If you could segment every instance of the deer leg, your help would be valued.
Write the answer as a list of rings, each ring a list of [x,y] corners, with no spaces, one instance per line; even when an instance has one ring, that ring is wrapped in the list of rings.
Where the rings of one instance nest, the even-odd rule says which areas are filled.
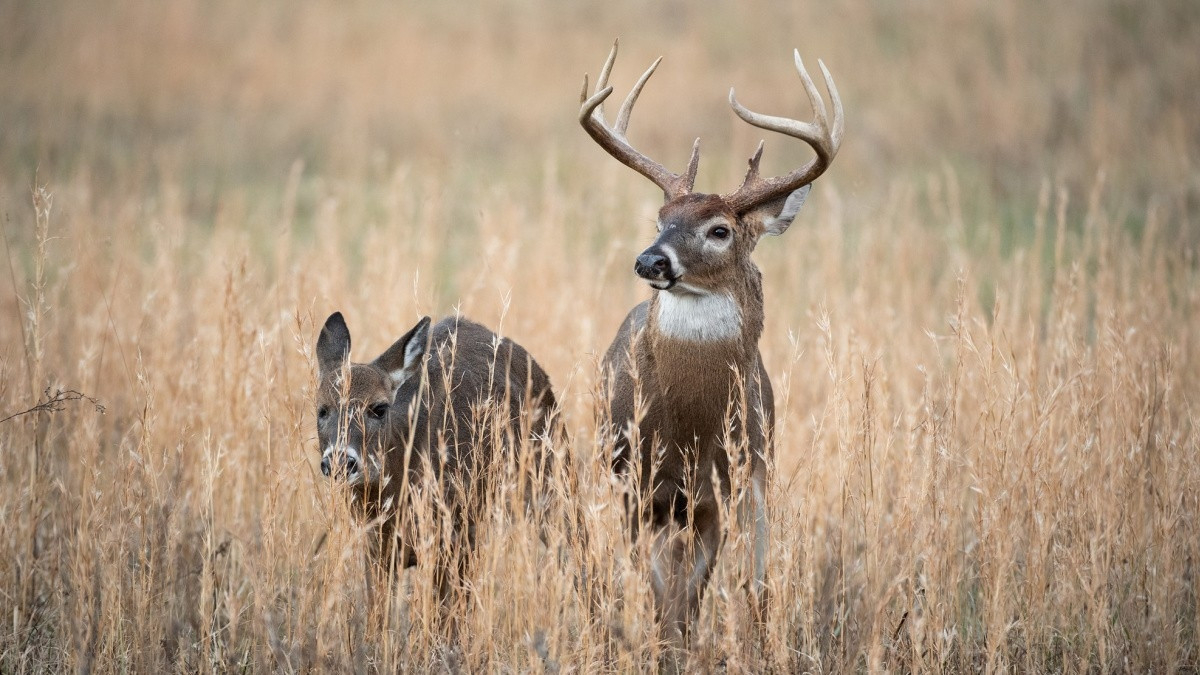
[[[438,598],[438,609],[437,618],[442,632],[451,645],[458,642],[467,607],[466,586],[470,571],[469,557],[466,552],[457,548],[458,544],[451,544],[441,555],[434,568],[433,586]]]
[[[760,596],[765,590],[766,560],[769,542],[768,523],[766,509],[766,484],[765,467],[761,462],[752,473],[749,488],[741,497],[737,512],[740,532],[749,537],[750,545],[750,570],[751,576],[749,587],[754,596]]]
[[[766,485],[765,466],[760,463],[754,470],[750,478],[750,483],[740,498],[737,510],[737,514],[741,536],[748,538],[748,548],[749,578],[747,582],[747,589],[753,615],[757,621],[763,621],[768,595],[765,581],[767,557],[769,542],[769,530],[766,509]]]
[[[652,548],[651,565],[652,581],[659,618],[671,641],[680,648],[686,644],[690,623],[699,613],[700,603],[718,553],[721,535],[719,520],[714,503],[697,507],[692,519],[692,528],[687,528],[672,518],[657,530]]]
[[[721,527],[715,503],[697,507],[693,520],[694,535],[687,586],[688,612],[690,618],[698,615],[702,597],[716,560],[721,540]]]
[[[688,550],[688,533],[671,519],[655,531],[650,557],[651,569],[651,579],[657,615],[661,624],[673,646],[680,648],[684,646],[688,611],[686,595],[686,579],[688,572],[686,562]]]

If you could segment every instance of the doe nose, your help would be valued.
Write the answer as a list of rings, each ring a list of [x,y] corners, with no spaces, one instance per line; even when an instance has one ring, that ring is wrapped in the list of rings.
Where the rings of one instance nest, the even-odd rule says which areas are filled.
[[[329,477],[334,473],[335,469],[334,462],[339,462],[340,466],[336,468],[340,477],[347,478],[355,476],[360,470],[359,460],[354,455],[343,453],[334,453],[323,457],[321,463],[321,470],[324,476]]]
[[[669,272],[670,262],[668,258],[661,254],[649,252],[645,252],[637,257],[635,264],[635,272],[641,276],[645,276],[649,274],[661,276]]]

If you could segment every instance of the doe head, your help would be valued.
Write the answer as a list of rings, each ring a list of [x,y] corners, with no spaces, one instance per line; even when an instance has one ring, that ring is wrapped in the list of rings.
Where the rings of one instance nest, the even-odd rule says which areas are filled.
[[[319,383],[316,404],[322,474],[351,486],[379,487],[385,479],[386,455],[405,440],[409,416],[408,404],[413,396],[402,391],[415,391],[429,339],[430,317],[424,318],[371,363],[352,363],[349,357],[351,342],[350,332],[341,313],[337,311],[328,318],[318,338],[316,351],[319,373]]]

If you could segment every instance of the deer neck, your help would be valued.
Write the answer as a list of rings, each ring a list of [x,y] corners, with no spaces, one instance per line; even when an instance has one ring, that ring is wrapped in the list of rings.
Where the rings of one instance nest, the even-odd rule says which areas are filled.
[[[743,374],[750,372],[757,350],[757,343],[762,330],[763,305],[760,273],[751,263],[733,282],[711,291],[693,292],[687,288],[656,292],[650,303],[647,329],[643,334],[643,348],[648,349],[661,384],[676,395],[694,395],[716,400],[723,409],[726,400],[713,388],[724,389],[732,385],[734,369]]]

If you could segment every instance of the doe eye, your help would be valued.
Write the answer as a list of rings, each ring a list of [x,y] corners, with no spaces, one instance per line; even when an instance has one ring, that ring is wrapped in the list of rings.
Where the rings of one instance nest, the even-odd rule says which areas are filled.
[[[730,232],[728,228],[719,226],[714,228],[709,232],[709,236],[718,239],[725,239],[729,236]]]
[[[389,406],[385,403],[380,403],[372,406],[367,410],[370,417],[376,420],[380,420],[385,417]]]
[[[321,406],[318,411],[318,420],[324,420],[329,417],[330,411],[328,406]]]

